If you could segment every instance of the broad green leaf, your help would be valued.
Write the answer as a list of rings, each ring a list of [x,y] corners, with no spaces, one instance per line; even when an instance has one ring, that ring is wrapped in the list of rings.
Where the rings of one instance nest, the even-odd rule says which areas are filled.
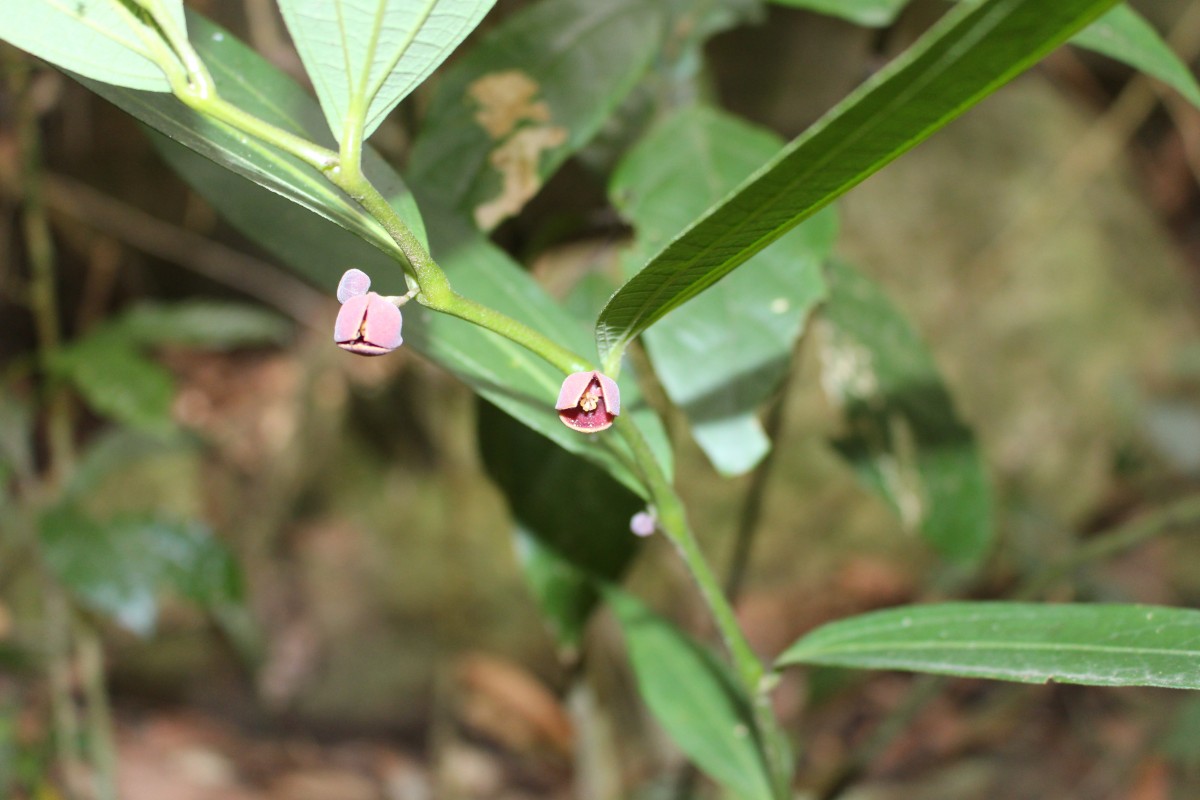
[[[781,655],[776,665],[818,664],[858,668],[903,670],[1033,683],[1050,682],[1113,686],[1151,686],[1200,690],[1200,611],[1156,606],[1095,604],[1050,604],[995,602],[960,602],[888,609],[829,623],[802,637]]]
[[[107,330],[97,332],[57,351],[48,366],[59,377],[69,382],[95,411],[116,421],[148,433],[168,433],[174,426],[169,412],[174,393],[174,382],[167,370],[141,353],[133,341],[115,331]]]
[[[606,359],[669,311],[696,296],[805,219],[952,120],[976,102],[1031,65],[1087,23],[1115,4],[1116,0],[990,0],[980,5],[954,9],[919,41],[790,144],[721,203],[660,251],[648,265],[616,293],[597,320],[596,339]]]
[[[1089,49],[1124,63],[1171,86],[1193,105],[1200,107],[1200,87],[1190,69],[1170,48],[1147,21],[1127,5],[1123,4],[1112,9],[1071,39],[1072,44]]]
[[[339,142],[368,137],[396,105],[444,61],[490,10],[496,0],[280,0],[279,6],[324,111],[330,129]]]
[[[862,26],[879,27],[890,25],[910,0],[772,0],[775,4],[799,8],[841,18]]]
[[[85,606],[110,617],[128,629],[143,636],[153,632],[158,614],[158,597],[164,589],[205,608],[237,600],[240,593],[240,579],[235,562],[226,548],[202,524],[134,518],[97,521],[68,506],[47,510],[39,524],[42,553],[51,571]]]
[[[485,37],[439,81],[410,160],[409,177],[422,191],[436,194],[442,204],[472,216],[480,228],[487,230],[518,211],[565,159],[593,137],[647,69],[658,52],[666,12],[664,3],[641,0],[544,0],[512,16]]]
[[[789,370],[792,350],[810,312],[825,293],[820,263],[829,253],[836,237],[836,218],[831,208],[814,217],[753,258],[749,266],[670,314],[645,333],[644,342],[667,395],[686,413],[695,438],[717,470],[726,475],[739,475],[755,467],[771,446],[756,415],[762,404],[776,391]],[[690,106],[656,126],[621,162],[610,184],[610,197],[636,229],[636,264],[662,245],[776,152],[783,143],[773,134],[715,109]]]
[[[134,341],[143,345],[178,344],[217,348],[278,344],[285,342],[291,331],[291,323],[277,314],[251,304],[198,300],[174,304],[143,303],[123,313],[110,324]]]
[[[644,506],[645,502],[598,467],[558,447],[487,403],[481,403],[478,412],[478,435],[481,456],[490,477],[505,494],[517,528],[518,554],[535,595],[562,646],[578,648],[586,623],[598,600],[597,582],[617,582],[636,553],[638,540],[629,530],[630,517]]]
[[[635,598],[615,588],[607,588],[604,595],[622,628],[641,695],[666,732],[697,767],[742,800],[770,800],[773,796],[769,773],[760,748],[749,700],[741,693],[725,666],[674,625],[649,611]]]
[[[626,485],[639,491],[639,481],[612,448],[624,452],[614,436],[583,436],[563,426],[552,409],[563,375],[527,350],[476,326],[411,303],[405,307],[404,343],[452,372],[495,405],[564,448],[602,466]],[[333,294],[341,273],[353,265],[371,274],[375,290],[385,293],[403,293],[404,280],[395,263],[377,249],[325,220],[313,217],[275,195],[160,137],[154,141],[161,155],[238,230],[278,257],[284,265]],[[565,345],[582,353],[592,346],[589,335],[512,260],[464,221],[454,222],[455,214],[434,213],[429,220],[441,220],[432,253],[449,274],[457,290],[561,338]],[[621,384],[630,416],[648,432],[669,469],[669,449],[663,429],[653,412],[636,401],[636,387],[627,379]],[[332,344],[332,313],[329,321]]]
[[[83,80],[85,85],[153,128],[210,159],[354,233],[403,263],[398,247],[378,223],[314,169],[295,158],[220,123],[197,114],[172,96],[125,89]],[[289,132],[321,144],[331,143],[319,109],[314,101],[295,82],[228,33],[196,13],[188,13],[193,45],[207,65],[222,96],[234,105]],[[420,237],[424,235],[420,216],[410,193],[396,174],[370,149],[364,151],[364,172]]]
[[[932,358],[917,333],[877,286],[847,265],[834,261],[827,268],[828,295],[820,345],[822,384],[830,400],[842,409],[850,433],[835,443],[837,450],[851,463],[867,485],[885,497],[905,526],[919,532],[942,556],[960,562],[974,562],[985,554],[991,542],[993,529],[991,492],[983,459],[971,430],[958,418],[950,396]]]
[[[59,67],[101,82],[145,91],[170,92],[170,86],[164,74],[155,61],[149,46],[139,34],[154,36],[155,29],[142,13],[132,10],[133,3],[123,3],[118,0],[6,0],[4,9],[0,13],[0,38]],[[184,28],[183,0],[159,0],[171,16]]]

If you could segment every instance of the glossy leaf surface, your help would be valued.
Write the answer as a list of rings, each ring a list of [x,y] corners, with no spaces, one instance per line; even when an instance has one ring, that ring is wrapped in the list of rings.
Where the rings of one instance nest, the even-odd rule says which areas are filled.
[[[172,96],[119,88],[84,80],[84,84],[151,127],[221,165],[240,174],[299,205],[342,226],[397,259],[404,259],[395,244],[379,224],[323,177],[319,172],[293,157],[192,111]],[[319,143],[330,143],[320,110],[311,97],[290,78],[225,31],[197,14],[188,14],[193,44],[207,65],[223,98],[280,128]],[[370,149],[364,152],[364,171],[419,236],[423,236],[423,226],[413,198],[397,174]]]
[[[833,261],[827,269],[828,295],[824,322],[819,340],[823,386],[830,401],[842,410],[849,432],[834,444],[868,486],[883,496],[906,527],[918,531],[946,559],[973,563],[985,554],[993,538],[992,495],[983,459],[972,431],[957,417],[951,397],[925,344],[877,285],[843,263]]]
[[[152,57],[150,47],[137,32],[154,36],[154,28],[146,20],[114,0],[7,0],[0,12],[0,38],[59,67],[101,82],[145,91],[170,92],[170,84]],[[161,0],[168,13],[184,26],[183,0]]]
[[[617,581],[637,552],[638,539],[629,532],[629,520],[645,502],[598,467],[565,450],[485,402],[478,409],[478,434],[481,456],[490,477],[504,493],[517,526],[518,555],[538,601],[561,645],[578,648],[586,623],[599,598],[596,588],[597,582]]]
[[[517,212],[568,156],[592,138],[649,67],[658,50],[665,18],[664,3],[644,0],[544,0],[513,15],[486,36],[440,78],[410,160],[408,174],[413,184],[438,197],[440,203],[472,217],[481,229],[491,229],[503,219]]]
[[[240,579],[235,562],[227,549],[201,524],[134,518],[97,521],[70,507],[60,507],[44,514],[39,525],[42,553],[53,574],[86,606],[110,617],[129,630],[144,636],[153,631],[158,615],[160,592],[167,591],[207,608],[235,600],[240,594]]]
[[[279,7],[315,89],[331,130],[340,143],[347,135],[364,138],[370,135],[393,108],[443,62],[489,11],[496,0],[279,0]]]
[[[752,712],[726,667],[676,626],[650,611],[635,598],[617,589],[606,589],[605,596],[623,631],[640,692],[655,717],[679,747],[704,772],[742,800],[769,800],[773,795],[769,773],[758,746]]]
[[[777,665],[820,664],[855,668],[892,669],[1035,683],[1053,682],[1113,686],[1154,686],[1200,690],[1200,610],[1151,606],[1091,604],[1045,604],[994,602],[965,602],[895,608],[829,623],[804,636],[781,655]]]
[[[981,5],[954,9],[920,40],[789,145],[732,194],[664,248],[610,300],[597,321],[596,334],[601,353],[616,352],[669,311],[702,292],[799,223],[952,120],[983,97],[1037,61],[1072,34],[1115,4],[1114,0],[989,0]]]
[[[768,451],[771,446],[756,415],[761,406],[776,391],[789,370],[793,347],[813,307],[825,294],[821,266],[836,238],[836,216],[831,208],[814,217],[750,260],[746,267],[671,314],[645,333],[645,344],[666,394],[686,413],[695,438],[718,471],[729,476],[748,472]],[[641,262],[778,151],[782,143],[774,134],[712,108],[692,107],[670,117],[650,132],[621,162],[609,186],[613,201],[634,226],[638,237],[630,263]]]

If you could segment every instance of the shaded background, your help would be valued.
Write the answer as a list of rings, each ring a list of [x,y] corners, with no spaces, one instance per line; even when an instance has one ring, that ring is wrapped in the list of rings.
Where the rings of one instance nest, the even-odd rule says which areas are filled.
[[[172,415],[196,436],[107,471],[85,500],[98,514],[147,507],[208,522],[236,554],[244,574],[246,610],[218,618],[169,601],[152,638],[103,627],[124,798],[375,798],[676,797],[682,762],[643,711],[624,670],[619,637],[601,614],[585,665],[560,658],[519,573],[505,501],[486,476],[476,449],[476,401],[455,379],[403,349],[384,359],[355,359],[330,346],[334,287],[308,288],[236,234],[159,162],[133,121],[50,69],[30,75],[44,145],[44,183],[58,256],[61,308],[69,337],[83,333],[138,300],[249,299],[292,319],[287,344],[218,352],[167,346],[155,354],[177,380]],[[962,414],[981,438],[999,499],[1000,552],[967,591],[977,597],[1005,596],[1040,574],[1041,566],[1142,513],[1195,492],[1200,481],[1200,271],[1200,112],[1106,60],[1064,49],[844,198],[839,250],[879,281],[929,342]],[[847,778],[847,797],[988,797],[1173,798],[1200,792],[1200,703],[1168,690],[1021,687],[965,680],[923,684],[909,675],[812,671],[789,674],[776,696],[786,726],[802,741],[800,785],[828,795]],[[779,453],[765,479],[759,535],[739,609],[752,641],[768,656],[822,621],[878,606],[946,596],[931,555],[827,446],[841,424],[817,388],[819,335],[805,337],[779,418]],[[775,7],[764,22],[718,36],[709,47],[714,92],[727,109],[793,137],[888,57],[905,47],[943,8],[919,2],[882,33]],[[629,232],[607,205],[596,153],[571,161],[495,238],[559,294],[589,273],[612,274]],[[1190,605],[1200,602],[1200,551],[1189,526],[1093,561],[1052,586],[1049,597]],[[0,151],[0,358],[12,369],[34,348],[33,322],[23,304],[26,242],[19,229],[22,160],[10,94],[1,98]],[[16,656],[0,664],[0,768],[31,784],[49,768],[49,711],[44,682]],[[718,479],[677,417],[667,413],[691,517],[714,563],[727,564],[749,478]],[[707,624],[681,569],[663,544],[651,540],[630,577],[631,586],[700,633]],[[299,65],[269,2],[191,2],[300,78]],[[24,598],[27,571],[0,561],[0,639],[15,653],[39,635]],[[1135,3],[1189,58],[1200,50],[1200,15],[1194,2]],[[400,164],[426,90],[407,101],[372,141]],[[104,435],[105,423],[78,410],[81,440]],[[525,3],[500,1],[485,29]]]

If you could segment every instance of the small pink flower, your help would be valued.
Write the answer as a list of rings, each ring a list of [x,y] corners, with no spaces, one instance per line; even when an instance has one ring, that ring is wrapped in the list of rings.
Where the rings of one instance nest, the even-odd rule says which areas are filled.
[[[563,423],[575,430],[586,433],[595,433],[609,428],[620,412],[620,402],[619,389],[615,381],[597,371],[575,373],[567,377],[564,381],[555,407]]]
[[[657,519],[652,508],[634,514],[630,521],[630,528],[631,532],[640,537],[646,537],[652,535],[657,528]]]
[[[338,285],[337,296],[343,304],[335,323],[334,340],[339,347],[356,354],[372,356],[388,353],[402,344],[402,315],[398,307],[388,300],[374,292],[369,292],[370,278],[361,270],[351,269],[344,274]]]

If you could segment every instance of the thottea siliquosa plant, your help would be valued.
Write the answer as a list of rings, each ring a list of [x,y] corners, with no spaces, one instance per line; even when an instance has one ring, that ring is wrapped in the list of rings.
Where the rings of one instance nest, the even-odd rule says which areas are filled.
[[[486,231],[520,209],[555,168],[586,145],[646,84],[694,82],[703,37],[754,11],[755,2],[690,4],[677,0],[542,0],[503,21],[442,76],[409,158],[412,189],[366,142],[390,112],[434,71],[490,11],[492,0],[280,0],[279,6],[314,88],[315,100],[227,32],[173,0],[14,0],[0,21],[0,37],[62,68],[163,135],[154,144],[189,182],[284,263],[339,296],[334,342],[354,355],[384,355],[406,344],[452,372],[522,426],[512,436],[540,435],[551,452],[513,474],[521,448],[494,459],[515,512],[536,540],[526,565],[543,608],[564,640],[575,642],[595,601],[608,601],[625,633],[638,683],[650,708],[695,764],[738,798],[788,798],[794,759],[768,701],[777,669],[794,664],[892,668],[1017,680],[1199,688],[1194,649],[1200,615],[1184,609],[999,603],[958,603],[902,608],[833,623],[799,640],[771,665],[752,651],[688,524],[661,424],[623,368],[627,347],[642,337],[659,380],[693,426],[706,456],[726,475],[744,474],[772,447],[755,415],[786,376],[788,357],[812,310],[826,309],[824,383],[852,426],[837,449],[946,562],[970,570],[991,547],[991,500],[981,456],[918,338],[879,290],[830,254],[837,233],[833,201],[1069,39],[1124,60],[1200,101],[1193,78],[1138,15],[1113,0],[987,0],[955,8],[920,39],[789,144],[696,100],[668,112],[620,154],[610,192],[638,234],[625,281],[602,305],[589,338],[571,315],[486,237]],[[674,543],[725,645],[720,659],[616,586],[637,538],[658,532]],[[866,25],[888,25],[906,0],[778,0]],[[534,502],[522,483],[531,477],[560,485],[554,509]],[[595,507],[585,543],[570,534],[574,502]],[[263,225],[291,213],[292,203],[312,214],[302,225]],[[680,40],[680,18],[702,6],[708,16]],[[707,186],[688,183],[699,160],[715,165]],[[934,387],[929,397],[903,395],[914,381]],[[705,302],[736,310],[716,321]],[[572,467],[538,472],[561,457]]]

